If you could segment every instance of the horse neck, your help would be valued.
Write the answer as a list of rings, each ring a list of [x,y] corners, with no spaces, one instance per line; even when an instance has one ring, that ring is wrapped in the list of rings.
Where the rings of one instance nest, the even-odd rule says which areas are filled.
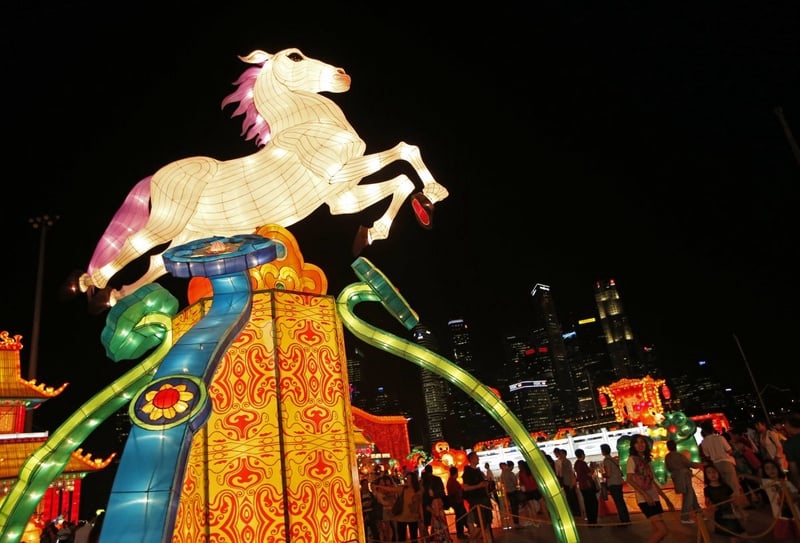
[[[256,87],[254,96],[255,106],[259,113],[268,123],[270,127],[270,132],[274,135],[287,128],[310,122],[326,122],[336,124],[346,130],[354,132],[338,105],[330,99],[316,93],[304,91],[290,91],[284,86],[275,84],[268,76],[265,81],[261,81]]]

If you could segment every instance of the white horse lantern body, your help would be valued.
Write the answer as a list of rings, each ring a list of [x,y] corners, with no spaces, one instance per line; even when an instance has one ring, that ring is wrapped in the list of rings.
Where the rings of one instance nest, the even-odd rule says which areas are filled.
[[[418,147],[401,142],[386,151],[364,155],[366,146],[337,105],[319,92],[342,93],[350,89],[351,78],[344,70],[308,57],[295,47],[272,54],[257,50],[239,59],[251,65],[234,84],[238,89],[223,100],[222,107],[239,102],[232,116],[244,115],[242,134],[261,148],[254,154],[224,162],[207,157],[190,157],[170,163],[136,185],[109,224],[85,273],[79,274],[77,287],[91,296],[102,296],[106,306],[166,273],[161,254],[151,256],[148,271],[136,281],[117,290],[106,288],[108,281],[126,265],[162,244],[169,248],[211,236],[229,236],[253,232],[262,225],[272,223],[287,227],[301,220],[325,203],[333,215],[356,213],[391,196],[387,210],[370,228],[361,227],[353,246],[354,255],[371,242],[387,238],[394,217],[416,186],[408,176],[400,175],[385,181],[359,185],[363,178],[398,160],[406,160],[415,170],[424,188],[411,201],[420,224],[429,228],[434,204],[447,197],[448,191],[435,180],[421,159]]]

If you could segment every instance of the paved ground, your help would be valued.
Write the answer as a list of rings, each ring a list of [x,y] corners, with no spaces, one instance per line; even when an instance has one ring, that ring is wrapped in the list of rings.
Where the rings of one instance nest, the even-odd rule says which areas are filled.
[[[651,533],[649,521],[640,513],[636,512],[631,514],[632,523],[630,527],[624,527],[612,524],[617,521],[616,516],[601,518],[601,528],[590,528],[584,525],[577,525],[581,543],[616,543],[623,542],[636,543],[646,541]],[[710,539],[706,540],[698,534],[698,526],[680,524],[677,513],[667,512],[666,517],[670,533],[663,543],[696,543],[706,541],[713,543],[727,543],[728,537],[713,533],[713,523],[706,522]],[[540,543],[556,543],[555,532],[550,524],[541,523],[538,527],[532,526],[510,530],[494,529],[495,543],[527,543],[533,541]],[[750,511],[750,518],[744,523],[749,535],[742,538],[744,542],[755,541],[762,543],[776,543],[769,529],[772,521],[770,511],[766,509]]]
[[[590,527],[583,521],[576,520],[581,543],[634,543],[645,542],[652,532],[649,521],[639,512],[632,492],[626,492],[625,498],[631,515],[631,527],[619,526],[616,511],[601,513],[599,528]],[[505,530],[500,527],[500,514],[495,509],[494,543],[557,543],[553,528],[549,521],[539,518],[525,520],[530,525],[520,528]],[[710,521],[705,521],[707,537],[697,525],[685,525],[680,522],[679,511],[664,513],[670,533],[663,543],[728,543],[730,537],[714,533],[714,524]],[[773,516],[768,506],[748,511],[749,517],[743,524],[748,533],[740,538],[745,543],[756,541],[760,543],[800,543],[796,542],[778,541],[772,536]],[[671,486],[664,486],[665,492],[676,507],[680,507],[681,497],[673,492]],[[702,485],[696,484],[700,502],[703,503]],[[453,543],[463,543],[454,536]]]

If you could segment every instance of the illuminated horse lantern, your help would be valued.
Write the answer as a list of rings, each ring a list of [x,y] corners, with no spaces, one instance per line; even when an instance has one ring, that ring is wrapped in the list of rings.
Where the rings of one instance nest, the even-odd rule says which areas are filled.
[[[391,196],[387,211],[368,228],[361,227],[352,248],[355,255],[374,241],[387,238],[394,217],[416,186],[408,176],[402,174],[385,181],[358,185],[363,178],[398,160],[405,160],[414,168],[424,188],[411,199],[419,224],[429,229],[434,203],[448,197],[448,189],[437,183],[423,162],[418,147],[401,142],[388,150],[364,156],[366,146],[337,105],[319,92],[342,93],[350,89],[351,77],[342,69],[308,57],[295,47],[271,54],[257,49],[240,60],[251,65],[234,84],[238,89],[224,99],[221,106],[239,103],[232,116],[244,115],[242,136],[247,140],[254,139],[259,150],[251,155],[226,161],[205,157],[192,157],[172,162],[138,183],[112,219],[94,253],[86,272],[79,275],[78,288],[94,297],[93,304],[113,305],[116,301],[165,274],[161,253],[151,256],[148,270],[138,280],[115,291],[106,287],[109,280],[126,265],[160,245],[168,244],[167,249],[203,238],[253,233],[260,225],[272,223],[287,227],[303,219],[324,203],[333,215],[356,213]]]

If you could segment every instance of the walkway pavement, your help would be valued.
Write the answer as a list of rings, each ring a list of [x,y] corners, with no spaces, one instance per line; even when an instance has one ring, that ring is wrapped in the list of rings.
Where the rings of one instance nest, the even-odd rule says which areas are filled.
[[[646,541],[652,532],[649,521],[639,512],[633,492],[626,492],[625,497],[631,516],[631,526],[620,526],[615,510],[602,514],[602,507],[598,527],[590,527],[582,520],[576,519],[581,543],[637,543]],[[494,518],[495,522],[493,530],[494,543],[558,543],[552,525],[545,519],[523,519],[523,524],[530,524],[522,528],[504,529],[500,526],[500,515],[495,506]],[[730,537],[714,533],[714,523],[708,519],[705,524],[709,539],[705,541],[697,525],[687,525],[680,523],[680,511],[666,511],[665,516],[670,534],[662,543],[728,543]],[[772,536],[772,529],[774,521],[771,510],[767,505],[757,509],[747,510],[748,518],[743,524],[748,533],[740,537],[744,543],[755,541],[759,543],[789,543],[785,540],[779,541]],[[675,494],[671,486],[664,485],[663,489],[674,505],[679,509],[682,497]],[[696,484],[698,493],[703,504],[702,487]],[[463,543],[453,534],[453,543]]]
[[[652,534],[649,522],[640,512],[631,512],[632,525],[628,527],[613,524],[617,521],[617,516],[608,516],[601,519],[599,529],[578,523],[578,531],[581,543],[633,543],[644,542]],[[495,543],[558,543],[551,524],[541,523],[537,526],[531,526],[508,530],[493,528]],[[741,538],[745,541],[757,541],[761,543],[779,543],[771,534],[772,518],[770,509],[749,510],[750,516],[744,524],[749,533]],[[663,543],[696,543],[704,541],[698,534],[698,527],[694,525],[685,525],[679,522],[679,512],[666,512],[669,534]],[[728,537],[713,533],[713,522],[705,522],[712,543],[727,543]],[[454,543],[460,541],[454,538]]]

